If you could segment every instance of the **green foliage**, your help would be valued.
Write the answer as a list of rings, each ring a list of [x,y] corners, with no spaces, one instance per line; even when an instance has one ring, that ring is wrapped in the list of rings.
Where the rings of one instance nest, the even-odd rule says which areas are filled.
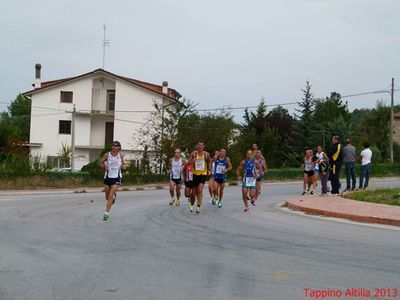
[[[58,153],[57,153],[59,157],[62,161],[64,165],[69,166],[70,166],[70,162],[72,153],[72,150],[70,146],[64,143],[62,143],[61,147]]]
[[[9,176],[32,174],[42,174],[48,172],[51,168],[47,161],[43,159],[42,155],[28,155],[24,153],[20,152],[9,152],[1,154],[0,172]]]
[[[292,141],[294,146],[293,150],[298,152],[302,152],[305,147],[310,147],[313,145],[313,141],[316,125],[313,121],[314,117],[315,105],[315,101],[313,93],[311,91],[311,85],[307,80],[305,89],[302,89],[303,95],[302,101],[298,102],[299,109],[296,109],[297,113],[295,115],[298,121],[295,124],[292,138],[293,137]]]
[[[345,138],[350,137],[352,136],[353,132],[352,125],[350,119],[346,119],[342,116],[341,115],[331,121],[327,122],[326,127],[325,135],[327,138],[325,141],[325,145],[323,146],[327,146],[330,142],[331,137],[335,135],[338,135],[343,142]]]
[[[99,164],[101,159],[105,153],[111,151],[111,145],[106,145],[101,152],[100,156],[94,161],[86,165],[81,168],[81,171],[86,173],[90,175],[91,177],[96,179],[99,180],[104,177],[104,170],[100,168]]]
[[[341,99],[341,95],[333,91],[330,96],[324,99],[320,99],[316,100],[315,104],[314,119],[314,123],[321,125],[321,127],[325,127],[329,123],[333,122],[339,119],[343,120],[347,122],[352,118],[348,110],[347,103],[343,103]]]
[[[389,157],[389,128],[390,108],[389,106],[385,106],[383,102],[378,101],[376,107],[366,114],[362,122],[362,126],[358,130],[358,134],[361,136],[368,137],[369,143],[378,147],[381,151],[383,160],[387,160]]]
[[[400,206],[400,188],[384,188],[386,189],[368,190],[364,190],[346,194],[345,197],[355,200],[367,202],[383,204]]]
[[[9,104],[8,108],[8,112],[2,112],[0,115],[0,148],[5,146],[17,142],[23,142],[29,140],[30,117],[30,108],[31,104],[29,99],[20,94]]]

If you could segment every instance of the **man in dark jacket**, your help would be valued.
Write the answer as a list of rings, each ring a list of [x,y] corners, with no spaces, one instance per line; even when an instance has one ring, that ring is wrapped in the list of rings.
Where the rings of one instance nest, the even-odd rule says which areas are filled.
[[[332,137],[332,144],[333,144],[328,154],[328,155],[330,162],[330,177],[332,188],[331,190],[331,194],[335,196],[339,194],[339,190],[340,186],[339,177],[340,170],[343,160],[343,154],[342,145],[341,147],[339,136],[336,135]]]

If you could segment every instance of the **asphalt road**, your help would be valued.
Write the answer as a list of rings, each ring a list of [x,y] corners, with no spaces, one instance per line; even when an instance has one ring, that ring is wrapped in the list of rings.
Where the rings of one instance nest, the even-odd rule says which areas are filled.
[[[168,207],[167,190],[152,190],[120,192],[109,222],[102,222],[104,203],[101,193],[0,196],[0,300],[17,299],[207,299],[316,299],[306,295],[304,289],[340,289],[344,293],[346,288],[365,288],[374,293],[375,288],[400,288],[400,231],[382,227],[374,227],[294,214],[278,208],[278,204],[302,191],[299,184],[265,184],[258,206],[244,214],[239,187],[228,187],[223,208],[219,209],[206,202],[200,215],[189,213],[186,199],[180,207]],[[398,185],[398,181],[386,181],[384,185]],[[368,299],[343,297],[338,299]]]

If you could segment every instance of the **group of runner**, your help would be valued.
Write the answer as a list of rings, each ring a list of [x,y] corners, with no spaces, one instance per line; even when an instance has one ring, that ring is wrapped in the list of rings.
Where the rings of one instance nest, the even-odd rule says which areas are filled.
[[[326,195],[328,192],[328,186],[327,186],[329,175],[329,159],[326,153],[323,151],[322,146],[318,145],[316,153],[311,149],[307,149],[305,152],[304,160],[301,166],[304,170],[303,183],[303,190],[302,195],[310,194],[313,195],[316,193],[316,189],[318,177],[320,178],[321,182],[321,195]]]
[[[180,149],[176,149],[173,157],[170,159],[168,169],[170,173],[169,191],[170,195],[169,205],[174,205],[179,206],[181,194],[180,190],[183,183],[185,186],[185,195],[190,203],[189,208],[190,212],[200,213],[203,200],[203,189],[208,176],[210,176],[208,182],[208,187],[212,205],[222,208],[222,201],[228,172],[233,168],[231,160],[227,155],[226,149],[222,149],[215,151],[212,157],[204,148],[204,142],[199,140],[196,150],[191,152],[187,157],[181,153]],[[249,209],[248,200],[254,207],[260,194],[264,174],[267,170],[265,159],[255,143],[253,144],[252,149],[248,150],[246,157],[240,164],[236,172],[238,180],[242,180],[242,195],[246,213]],[[241,177],[241,173],[244,168],[244,173]]]
[[[222,209],[222,201],[228,172],[233,168],[231,160],[227,155],[226,149],[221,149],[215,152],[212,157],[204,148],[204,141],[199,141],[196,149],[189,154],[186,153],[187,149],[175,149],[173,157],[169,160],[168,169],[170,175],[169,186],[169,193],[170,195],[169,206],[179,206],[181,203],[181,188],[183,183],[185,187],[184,195],[190,203],[189,208],[190,212],[200,213],[203,200],[203,190],[207,179],[212,204]],[[240,164],[236,171],[237,178],[242,181],[242,195],[245,213],[249,210],[248,200],[254,207],[260,194],[264,175],[267,170],[267,166],[264,157],[256,144],[253,144],[251,149],[247,151],[246,157]],[[124,160],[124,155],[120,153],[121,145],[117,140],[112,143],[112,150],[104,155],[98,165],[105,170],[104,180],[105,188],[106,208],[103,217],[104,221],[108,221],[111,208],[115,201],[117,188],[121,184],[122,172],[126,167]]]

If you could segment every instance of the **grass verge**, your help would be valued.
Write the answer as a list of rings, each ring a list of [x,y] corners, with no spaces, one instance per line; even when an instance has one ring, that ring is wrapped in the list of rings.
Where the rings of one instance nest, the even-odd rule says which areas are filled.
[[[383,189],[358,191],[342,195],[346,198],[360,201],[376,203],[381,204],[393,205],[400,206],[400,188],[385,188]]]

